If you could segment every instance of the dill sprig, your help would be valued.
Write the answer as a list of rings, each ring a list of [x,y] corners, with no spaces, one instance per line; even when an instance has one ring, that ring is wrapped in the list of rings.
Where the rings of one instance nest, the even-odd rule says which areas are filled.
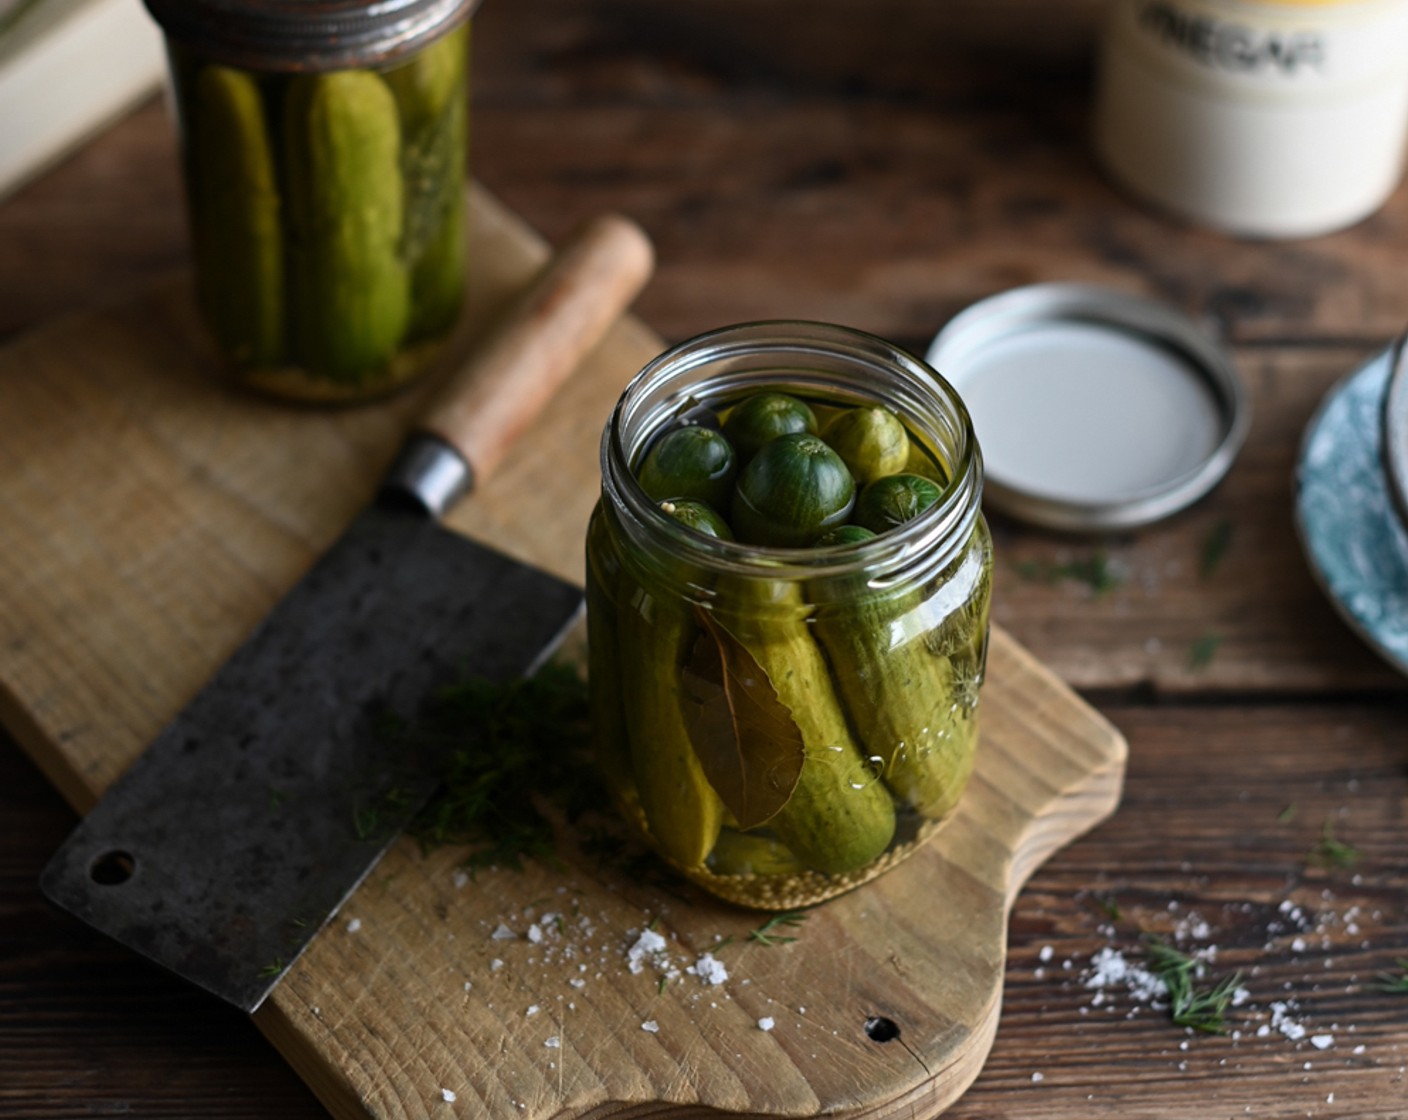
[[[555,839],[552,824],[539,807],[538,794],[563,808],[571,819],[603,798],[589,752],[590,732],[586,683],[570,665],[551,663],[529,678],[501,684],[473,678],[442,689],[405,734],[440,752],[446,760],[444,788],[413,820],[408,828],[426,850],[447,844],[465,844],[472,849],[464,864],[473,871],[490,866],[521,868],[524,858],[555,863]]]
[[[1408,994],[1408,958],[1398,958],[1396,962],[1400,970],[1397,974],[1387,971],[1377,974],[1380,982],[1375,989],[1381,992],[1395,994]]]
[[[1088,555],[1065,562],[1043,561],[1025,561],[1016,565],[1017,572],[1024,580],[1049,584],[1065,581],[1080,583],[1088,587],[1097,598],[1119,586],[1124,582],[1123,577],[1113,568],[1105,551],[1101,549]]]
[[[1321,839],[1309,853],[1308,858],[1311,863],[1323,867],[1351,867],[1360,860],[1360,852],[1356,848],[1335,838],[1334,833],[1333,819],[1327,817],[1322,828]]]
[[[1209,532],[1204,542],[1200,567],[1200,572],[1203,579],[1210,579],[1221,563],[1231,543],[1233,532],[1233,523],[1226,518],[1215,524]]]
[[[1210,665],[1222,641],[1221,635],[1213,633],[1207,633],[1196,640],[1190,647],[1188,662],[1189,670],[1201,670]]]
[[[1211,987],[1200,987],[1195,983],[1201,977],[1202,965],[1197,959],[1155,938],[1147,938],[1146,954],[1151,972],[1163,980],[1168,990],[1170,1016],[1174,1024],[1206,1033],[1226,1034],[1225,1013],[1239,988],[1241,977],[1240,971]]]
[[[796,942],[797,937],[771,932],[781,927],[797,928],[806,920],[807,915],[799,910],[781,912],[772,916],[756,929],[751,931],[748,936],[748,941],[767,946]]]

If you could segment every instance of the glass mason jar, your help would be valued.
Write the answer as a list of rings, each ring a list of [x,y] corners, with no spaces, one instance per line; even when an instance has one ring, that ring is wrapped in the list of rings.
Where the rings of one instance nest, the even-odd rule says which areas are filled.
[[[766,322],[722,329],[685,342],[650,362],[628,385],[602,437],[602,495],[590,523],[586,547],[590,680],[597,758],[620,809],[667,862],[712,893],[745,906],[782,910],[823,900],[865,882],[915,851],[955,810],[975,762],[977,705],[986,665],[992,544],[980,511],[981,457],[966,409],[952,388],[922,362],[878,338],[817,322]],[[653,441],[672,427],[712,422],[738,401],[763,389],[785,392],[808,402],[822,426],[843,408],[880,404],[900,418],[910,438],[905,469],[939,483],[939,500],[918,517],[863,543],[811,548],[757,546],[693,532],[645,494],[635,475]]]
[[[201,314],[219,350],[246,384],[277,395],[307,401],[353,401],[384,394],[429,368],[460,314],[464,284],[468,18],[476,0],[337,0],[300,4],[262,0],[146,0],[167,38]]]

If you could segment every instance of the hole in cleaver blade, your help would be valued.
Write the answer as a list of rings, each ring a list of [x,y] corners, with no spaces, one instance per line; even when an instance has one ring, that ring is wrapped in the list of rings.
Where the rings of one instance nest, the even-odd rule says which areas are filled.
[[[529,673],[550,655],[582,610],[582,592],[571,585],[456,534],[420,513],[373,506],[351,527],[83,820],[44,870],[40,887],[53,902],[120,942],[248,1012],[256,1009],[322,925],[361,881],[438,784],[436,759],[407,756],[405,743],[386,733],[386,719],[409,719],[438,686],[469,675],[507,681]]]

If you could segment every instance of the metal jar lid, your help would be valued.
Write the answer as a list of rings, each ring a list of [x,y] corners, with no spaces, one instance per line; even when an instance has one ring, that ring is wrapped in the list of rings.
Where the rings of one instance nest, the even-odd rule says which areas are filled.
[[[247,69],[281,71],[320,71],[382,65],[418,51],[467,18],[479,0],[218,0],[145,0],[146,6],[168,37],[220,62]]]
[[[985,462],[985,493],[992,508],[1042,527],[1082,532],[1127,529],[1157,521],[1195,502],[1224,477],[1245,439],[1250,421],[1250,400],[1228,353],[1188,318],[1166,306],[1121,292],[1078,284],[1043,284],[1015,289],[981,301],[955,316],[933,339],[926,360],[958,389],[971,413]]]

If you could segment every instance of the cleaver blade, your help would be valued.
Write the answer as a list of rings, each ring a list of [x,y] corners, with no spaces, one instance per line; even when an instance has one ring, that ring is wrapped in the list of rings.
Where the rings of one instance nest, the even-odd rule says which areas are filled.
[[[253,1012],[439,785],[440,759],[419,753],[391,728],[410,720],[439,687],[468,674],[505,682],[530,673],[550,654],[582,611],[582,592],[577,587],[445,528],[437,520],[486,472],[643,285],[651,266],[650,246],[636,225],[611,216],[594,221],[556,257],[477,356],[437,397],[368,507],[78,825],[41,874],[41,889],[51,901],[125,945],[245,1011]]]

